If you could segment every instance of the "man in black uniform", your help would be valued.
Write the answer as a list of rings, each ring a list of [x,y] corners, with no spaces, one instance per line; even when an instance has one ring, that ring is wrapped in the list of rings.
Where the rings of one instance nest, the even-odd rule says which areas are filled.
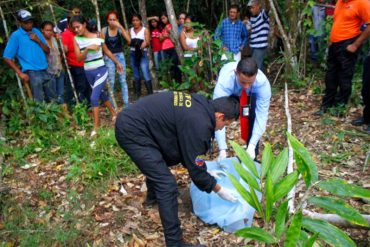
[[[208,171],[204,162],[196,162],[197,156],[206,153],[208,149],[215,130],[219,130],[239,116],[239,99],[232,96],[209,100],[203,96],[195,94],[188,94],[180,92],[166,92],[145,97],[122,111],[117,117],[115,132],[118,143],[127,153],[146,177],[148,192],[147,198],[153,198],[157,201],[167,247],[178,247],[195,246],[182,242],[182,233],[178,216],[178,206],[177,197],[178,191],[176,179],[167,167],[181,163],[188,169],[191,178],[199,189],[208,193],[215,192],[222,198],[229,201],[235,202],[236,198],[232,191],[218,185],[214,177],[218,175],[215,171]],[[204,245],[194,245],[199,247]]]

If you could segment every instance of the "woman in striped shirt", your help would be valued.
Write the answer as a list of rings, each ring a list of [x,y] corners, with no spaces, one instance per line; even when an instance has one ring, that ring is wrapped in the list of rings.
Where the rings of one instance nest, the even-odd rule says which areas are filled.
[[[93,130],[91,134],[91,137],[95,136],[100,123],[99,114],[99,99],[102,100],[112,115],[112,121],[115,121],[116,117],[116,113],[111,104],[107,92],[103,89],[107,81],[108,71],[103,59],[103,51],[116,65],[118,73],[123,73],[123,67],[116,58],[110,51],[104,43],[103,39],[99,38],[99,35],[90,31],[89,26],[86,20],[83,16],[75,16],[70,19],[70,24],[73,30],[76,34],[74,41],[74,48],[78,62],[84,60],[84,68],[86,77],[92,89],[91,98],[90,96],[93,113],[94,123]]]

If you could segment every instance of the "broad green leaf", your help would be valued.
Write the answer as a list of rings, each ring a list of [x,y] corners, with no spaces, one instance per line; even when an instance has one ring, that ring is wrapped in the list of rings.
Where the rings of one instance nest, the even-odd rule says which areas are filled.
[[[288,201],[284,201],[278,208],[278,210],[276,215],[275,228],[275,233],[278,239],[279,237],[279,240],[285,230],[285,226],[286,218],[288,211]]]
[[[302,174],[302,176],[309,174],[311,179],[308,181],[305,180],[306,186],[310,185],[318,180],[318,173],[316,164],[314,163],[310,154],[303,144],[299,141],[294,136],[287,132],[287,136],[290,143],[294,151],[294,155],[295,159],[298,155],[302,161],[306,164],[309,169],[307,170],[307,174]]]
[[[259,212],[262,217],[264,217],[264,214],[261,203],[259,201],[255,191],[253,187],[248,183],[251,197],[252,197],[252,199],[257,207],[257,211]]]
[[[255,205],[250,193],[244,188],[244,187],[232,174],[228,173],[228,177],[232,183],[239,193],[247,203],[255,209],[257,210],[257,206]]]
[[[330,224],[325,221],[321,220],[312,219],[304,217],[302,223],[302,227],[314,233],[318,233],[319,238],[321,239],[330,245],[335,247],[339,246],[344,247],[355,247],[356,245],[347,235],[347,234],[338,228]]]
[[[243,166],[239,163],[235,161],[232,161],[236,170],[243,180],[248,183],[254,188],[259,191],[261,191],[260,185],[258,183],[254,177],[250,172],[243,168]]]
[[[297,182],[298,181],[299,173],[296,171],[293,172],[289,174],[285,177],[277,184],[276,185],[274,191],[274,202],[275,202],[287,195]]]
[[[324,180],[326,181],[321,181],[318,185],[320,188],[338,196],[348,197],[363,198],[370,198],[370,190],[354,185],[350,184],[343,180],[334,178],[335,179]]]
[[[239,230],[235,233],[235,235],[246,238],[257,240],[270,244],[276,243],[276,239],[273,236],[273,235],[266,231],[261,228],[251,227],[250,228],[246,228]]]
[[[274,201],[274,190],[272,181],[270,175],[268,175],[266,179],[265,186],[265,197],[266,205],[265,214],[266,222],[267,224],[270,220],[271,215],[272,213],[272,209]]]
[[[262,157],[261,170],[261,180],[265,177],[270,168],[272,163],[273,163],[274,157],[272,151],[271,145],[268,142],[265,146]]]
[[[318,233],[316,233],[312,236],[306,241],[305,242],[303,247],[312,247],[317,239],[318,237]]]
[[[270,171],[270,173],[273,184],[277,184],[276,183],[281,176],[283,175],[286,170],[288,162],[288,150],[289,149],[285,148],[284,149],[276,158],[271,166]]]
[[[302,173],[303,180],[304,180],[307,187],[308,187],[311,182],[311,173],[309,172],[310,168],[304,161],[300,156],[295,154],[295,162],[297,166],[297,170],[298,170],[301,175]]]
[[[368,222],[364,219],[360,213],[342,200],[341,199],[325,197],[311,197],[308,201],[313,204],[324,209],[328,210],[328,211],[336,214],[350,222],[354,224],[360,225],[363,226],[369,226]]]
[[[232,147],[236,154],[244,165],[252,172],[255,177],[259,178],[259,176],[255,165],[253,160],[251,158],[247,153],[246,150],[239,145],[235,142],[234,141],[230,141],[230,143]]]
[[[286,234],[286,238],[284,244],[285,247],[296,247],[297,244],[299,239],[301,230],[302,222],[302,212],[300,211],[293,216],[293,219],[288,229]]]

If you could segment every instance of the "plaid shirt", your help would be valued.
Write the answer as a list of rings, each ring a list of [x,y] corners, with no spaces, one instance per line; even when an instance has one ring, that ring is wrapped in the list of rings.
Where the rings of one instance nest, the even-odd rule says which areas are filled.
[[[216,29],[215,35],[215,39],[221,39],[223,47],[225,47],[231,52],[235,54],[239,52],[241,48],[248,44],[248,32],[245,25],[238,19],[237,21],[233,22],[229,19],[231,18],[227,18],[222,21],[222,22],[220,26]]]

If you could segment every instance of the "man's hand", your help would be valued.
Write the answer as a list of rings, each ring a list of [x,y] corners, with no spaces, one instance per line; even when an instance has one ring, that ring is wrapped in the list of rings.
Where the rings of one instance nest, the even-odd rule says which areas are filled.
[[[27,33],[29,34],[30,39],[37,43],[41,42],[37,35],[35,33],[31,32]]]
[[[219,191],[215,193],[223,199],[227,201],[233,202],[233,203],[237,202],[237,198],[235,193],[232,191],[226,188],[221,187]]]
[[[29,76],[25,73],[21,72],[19,73],[18,74],[18,75],[23,82],[24,84],[28,84],[29,82]]]
[[[255,147],[256,149],[255,145],[251,144],[249,144],[246,151],[247,151],[247,152],[251,158],[253,160],[254,160],[256,155],[255,152]]]
[[[353,43],[349,45],[346,47],[346,49],[347,51],[353,53],[355,53],[357,51],[358,47],[358,46]]]
[[[219,156],[217,158],[217,162],[223,161],[222,160],[227,158],[227,151],[225,150],[220,150]]]
[[[210,175],[218,179],[220,179],[220,175],[227,176],[227,174],[225,172],[221,171],[220,171],[211,170],[207,171]]]

